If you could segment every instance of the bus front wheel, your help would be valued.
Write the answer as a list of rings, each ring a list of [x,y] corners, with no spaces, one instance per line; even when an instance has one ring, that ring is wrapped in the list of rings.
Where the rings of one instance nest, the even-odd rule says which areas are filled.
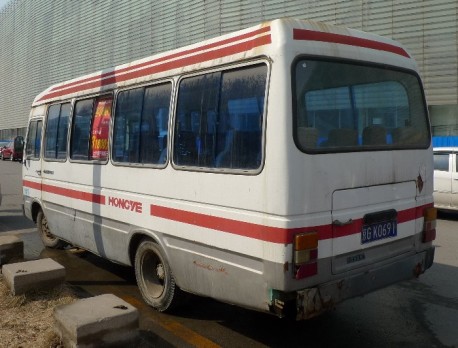
[[[61,249],[65,247],[66,243],[55,236],[51,232],[48,225],[47,219],[43,212],[44,211],[39,210],[37,217],[37,228],[41,239],[44,245],[47,247],[55,249]]]
[[[135,273],[138,285],[144,299],[147,303],[160,312],[170,310],[176,306],[180,296],[180,291],[176,284],[171,270],[164,253],[158,244],[150,240],[145,240],[140,243],[135,255]]]

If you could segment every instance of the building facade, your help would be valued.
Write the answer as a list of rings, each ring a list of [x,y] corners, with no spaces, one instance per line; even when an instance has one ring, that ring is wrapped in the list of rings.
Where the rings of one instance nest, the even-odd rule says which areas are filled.
[[[402,43],[418,62],[424,83],[435,135],[458,135],[458,2],[453,0],[158,0],[13,0],[0,11],[0,139],[10,139],[16,135],[24,135],[31,103],[36,95],[52,84],[161,52],[217,36],[269,20],[282,17],[292,17],[315,20],[362,30],[389,37]]]

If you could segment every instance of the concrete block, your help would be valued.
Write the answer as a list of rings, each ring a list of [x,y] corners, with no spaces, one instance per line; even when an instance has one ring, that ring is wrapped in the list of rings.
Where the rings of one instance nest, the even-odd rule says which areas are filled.
[[[14,235],[6,235],[4,236],[0,236],[0,266],[8,263],[12,261],[17,261],[24,258],[24,245],[22,240],[18,237]]]
[[[45,290],[56,286],[64,282],[66,273],[64,267],[50,258],[31,261],[9,264],[2,266],[2,272],[5,280],[13,295],[19,295],[31,290]]]
[[[138,310],[123,300],[112,294],[106,294],[98,296],[79,300],[70,304],[57,306],[54,310],[54,316],[55,322],[54,327],[56,332],[60,336],[65,347],[110,347],[114,346],[118,347],[127,346],[135,341],[138,333],[139,319]]]

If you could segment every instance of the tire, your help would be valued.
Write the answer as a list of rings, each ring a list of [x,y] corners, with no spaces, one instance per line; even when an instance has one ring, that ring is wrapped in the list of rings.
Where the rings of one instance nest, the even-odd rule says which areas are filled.
[[[37,228],[41,239],[44,245],[49,248],[56,249],[63,249],[66,245],[66,243],[53,235],[50,231],[47,221],[47,219],[43,212],[44,211],[39,210],[37,217]]]
[[[158,244],[150,240],[143,240],[137,249],[135,256],[135,273],[138,286],[146,303],[160,312],[170,311],[177,306],[180,301],[182,294],[176,283],[164,253]]]

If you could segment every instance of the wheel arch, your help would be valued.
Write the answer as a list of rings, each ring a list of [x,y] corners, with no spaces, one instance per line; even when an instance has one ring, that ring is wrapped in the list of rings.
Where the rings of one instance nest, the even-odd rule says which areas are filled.
[[[38,201],[33,201],[33,203],[31,205],[31,211],[32,219],[34,223],[37,223],[37,217],[38,213],[40,210],[43,211],[42,206]]]
[[[157,233],[152,231],[144,230],[137,230],[132,233],[129,243],[128,252],[129,260],[132,266],[135,264],[135,257],[136,251],[143,240],[148,239],[158,244],[164,252],[168,260],[168,254],[166,248],[164,248],[163,244]]]

